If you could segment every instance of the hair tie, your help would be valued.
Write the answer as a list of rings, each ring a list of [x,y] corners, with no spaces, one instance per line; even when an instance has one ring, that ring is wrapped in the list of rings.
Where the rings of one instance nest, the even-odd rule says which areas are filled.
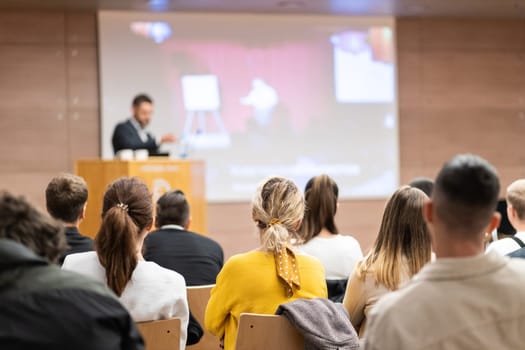
[[[128,206],[127,204],[119,203],[115,206],[120,209],[121,209],[126,212],[128,212]]]
[[[274,225],[279,224],[281,224],[281,221],[277,218],[273,218],[267,223],[266,227],[269,228]]]

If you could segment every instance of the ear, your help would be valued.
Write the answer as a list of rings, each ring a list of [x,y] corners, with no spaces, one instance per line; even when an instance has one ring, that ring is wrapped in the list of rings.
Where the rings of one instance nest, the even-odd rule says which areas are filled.
[[[427,225],[433,225],[435,220],[434,215],[434,207],[433,203],[431,199],[427,199],[424,203],[422,210],[423,210],[423,217]]]
[[[187,230],[188,230],[188,229],[190,226],[192,221],[192,217],[190,216],[189,216],[184,226],[184,229]]]
[[[498,228],[500,224],[501,220],[501,214],[498,212],[494,212],[492,217],[490,223],[485,232],[491,232]]]
[[[79,219],[82,220],[84,220],[86,215],[86,213],[87,203],[86,203],[83,208],[80,215]]]
[[[511,204],[507,203],[507,217],[510,219],[514,219],[516,215],[516,211],[515,210]]]

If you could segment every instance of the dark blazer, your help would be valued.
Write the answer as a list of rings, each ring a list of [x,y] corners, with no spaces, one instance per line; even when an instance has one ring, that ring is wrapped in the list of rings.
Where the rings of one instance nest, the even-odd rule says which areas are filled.
[[[199,234],[183,230],[173,229],[160,229],[147,235],[144,244],[144,256],[145,260],[152,261],[164,267],[175,271],[179,273],[185,278],[187,286],[193,286],[215,284],[217,275],[220,271],[224,262],[224,256],[223,251],[219,244],[213,240],[209,238]]]
[[[159,146],[158,146],[154,137],[149,133],[147,133],[148,139],[144,143],[140,137],[138,132],[130,120],[127,121],[119,123],[115,128],[113,133],[112,140],[113,149],[115,154],[119,151],[123,149],[129,149],[134,150],[143,149],[147,149],[150,155],[157,154],[159,150]]]
[[[70,247],[59,260],[60,265],[62,265],[64,260],[67,255],[77,253],[85,252],[93,250],[93,241],[91,238],[81,235],[76,227],[65,227],[65,233],[67,242]]]

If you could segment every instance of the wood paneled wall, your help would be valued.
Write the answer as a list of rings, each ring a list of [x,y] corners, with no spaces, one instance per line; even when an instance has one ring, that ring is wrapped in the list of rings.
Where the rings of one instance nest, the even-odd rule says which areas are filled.
[[[400,131],[401,178],[404,182],[417,175],[433,176],[443,161],[460,152],[471,152],[481,155],[497,166],[504,187],[514,179],[525,176],[525,150],[520,146],[525,130],[525,20],[407,19],[397,20]]]
[[[503,187],[516,178],[525,176],[525,151],[520,147],[521,136],[525,131],[525,20],[455,19],[414,19],[397,20],[400,148],[401,181],[405,183],[415,176],[434,176],[444,161],[460,151],[481,154],[498,167]],[[43,205],[43,190],[49,178],[58,172],[72,170],[73,159],[99,156],[99,132],[96,18],[95,13],[19,12],[0,12],[0,152],[0,187],[27,194]],[[257,247],[257,239],[248,203],[209,204],[209,232],[223,245],[228,256]],[[354,234],[366,251],[375,238],[384,205],[384,200],[344,201],[340,203],[337,219],[341,232]]]
[[[97,38],[95,13],[33,12],[21,12],[1,11],[0,16],[0,147],[0,187],[19,193],[25,193],[40,204],[44,203],[44,189],[49,179],[59,172],[73,171],[73,160],[82,157],[99,157],[99,128]]]

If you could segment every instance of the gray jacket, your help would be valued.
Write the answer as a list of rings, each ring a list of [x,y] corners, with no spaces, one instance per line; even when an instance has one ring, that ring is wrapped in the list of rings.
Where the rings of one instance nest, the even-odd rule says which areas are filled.
[[[318,298],[309,300],[301,299],[280,305],[276,313],[282,315],[288,319],[291,323],[304,337],[306,350],[352,350],[359,349],[359,339],[357,334],[349,319],[348,315],[342,304],[335,303],[327,299]]]

